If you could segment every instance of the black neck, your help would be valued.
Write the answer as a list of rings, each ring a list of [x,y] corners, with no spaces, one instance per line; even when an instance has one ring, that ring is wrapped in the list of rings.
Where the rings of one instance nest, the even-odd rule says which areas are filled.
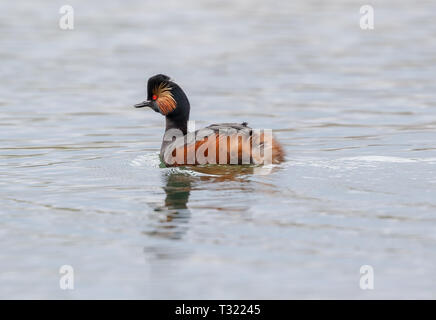
[[[184,136],[187,135],[187,126],[189,118],[190,108],[189,101],[185,94],[180,87],[176,84],[171,82],[172,92],[173,97],[177,103],[176,108],[170,113],[166,117],[166,125],[164,138],[162,142],[161,149],[161,157],[163,157],[164,152],[167,147],[173,141],[166,141],[175,134],[171,132],[167,138],[167,133],[169,130],[176,129],[182,131],[180,132],[174,133],[178,135],[182,133]]]
[[[187,124],[188,120],[186,119],[174,119],[167,116],[166,119],[166,126],[165,131],[167,131],[171,129],[177,129],[182,131],[184,136],[185,135],[187,134]]]

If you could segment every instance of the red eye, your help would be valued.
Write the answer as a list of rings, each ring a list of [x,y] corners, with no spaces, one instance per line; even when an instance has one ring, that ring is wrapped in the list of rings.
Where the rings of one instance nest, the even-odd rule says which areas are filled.
[[[157,98],[156,94],[155,96],[154,94],[152,97],[152,100],[156,100]]]

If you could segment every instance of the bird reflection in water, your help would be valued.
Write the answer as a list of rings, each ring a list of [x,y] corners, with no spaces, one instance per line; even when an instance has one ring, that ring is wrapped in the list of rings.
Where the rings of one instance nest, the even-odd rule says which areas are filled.
[[[237,181],[245,185],[249,182],[248,176],[253,173],[253,166],[217,166],[199,166],[182,169],[171,169],[164,174],[164,184],[163,189],[166,195],[163,205],[154,208],[154,212],[161,213],[155,216],[157,220],[150,231],[145,233],[152,236],[172,239],[181,239],[188,229],[188,225],[191,214],[188,204],[189,199],[192,189],[200,186],[204,183],[213,182]]]
[[[186,232],[187,224],[191,215],[190,209],[187,206],[192,186],[194,181],[193,177],[182,172],[170,172],[164,175],[164,184],[163,188],[166,195],[163,205],[154,209],[155,213],[160,213],[156,217],[158,220],[154,226],[153,230],[147,233],[150,235],[172,239],[180,239]]]

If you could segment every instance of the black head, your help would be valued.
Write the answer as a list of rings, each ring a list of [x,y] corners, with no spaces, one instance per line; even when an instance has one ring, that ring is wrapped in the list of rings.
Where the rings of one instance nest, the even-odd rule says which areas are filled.
[[[149,78],[147,85],[147,100],[135,105],[136,108],[149,107],[167,117],[167,118],[182,119],[187,121],[189,118],[190,105],[187,97],[183,90],[167,76],[162,74],[158,74]]]

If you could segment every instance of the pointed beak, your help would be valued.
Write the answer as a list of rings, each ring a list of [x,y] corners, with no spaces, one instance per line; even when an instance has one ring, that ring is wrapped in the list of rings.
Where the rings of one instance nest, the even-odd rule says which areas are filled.
[[[136,108],[151,107],[152,106],[150,101],[144,101],[142,102],[134,105],[135,109]]]

